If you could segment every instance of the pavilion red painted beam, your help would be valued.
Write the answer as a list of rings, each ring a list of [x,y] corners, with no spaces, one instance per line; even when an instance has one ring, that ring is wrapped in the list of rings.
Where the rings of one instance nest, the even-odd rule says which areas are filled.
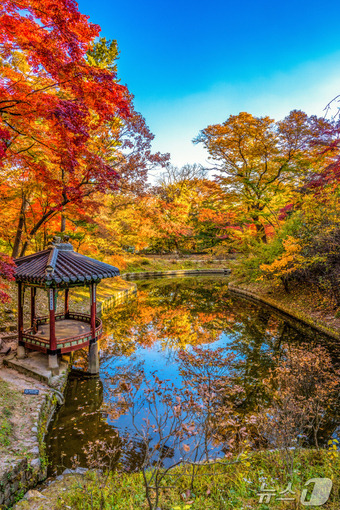
[[[91,327],[92,339],[95,339],[96,327],[96,286],[93,282],[91,285]]]
[[[18,337],[19,345],[22,341],[23,337],[23,285],[20,281],[18,284]]]
[[[35,314],[36,296],[36,289],[35,287],[31,287],[31,326],[32,328],[34,323],[36,312]]]
[[[55,290],[50,288],[49,293],[49,316],[50,338],[50,347],[49,347],[52,352],[57,350],[57,342],[55,330]]]
[[[67,317],[69,313],[69,290],[67,287],[65,290],[65,294],[64,309],[65,317]]]

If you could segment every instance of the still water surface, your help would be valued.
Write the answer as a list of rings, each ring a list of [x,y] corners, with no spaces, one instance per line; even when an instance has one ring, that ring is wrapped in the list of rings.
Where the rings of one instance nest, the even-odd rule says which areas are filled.
[[[141,388],[145,387],[145,380],[152,380],[155,375],[178,387],[182,387],[181,363],[177,356],[179,349],[189,350],[194,346],[210,349],[222,348],[235,357],[228,373],[247,389],[242,404],[242,412],[251,413],[255,406],[265,398],[262,382],[273,363],[273,354],[279,354],[284,344],[318,343],[326,346],[334,357],[338,354],[332,340],[312,330],[295,323],[263,305],[257,304],[229,293],[225,277],[188,278],[145,281],[138,282],[138,296],[130,302],[113,309],[103,317],[105,335],[100,345],[100,378],[83,378],[78,368],[86,368],[86,353],[80,353],[75,363],[76,369],[70,378],[67,388],[65,405],[59,409],[50,428],[47,440],[47,453],[50,463],[50,475],[72,465],[72,456],[77,455],[81,466],[87,466],[84,449],[89,441],[100,440],[118,442],[124,447],[124,436],[133,429],[131,413],[115,404],[115,398],[123,392],[127,381],[133,381],[142,376]],[[140,467],[143,456],[143,446],[137,439],[131,443],[126,441],[123,461],[127,469],[134,470]],[[331,415],[323,437],[329,437],[336,428],[336,419]],[[141,429],[144,416],[142,411],[136,418],[135,425]],[[175,458],[177,453],[171,450],[169,457]],[[221,453],[217,447],[215,454]]]

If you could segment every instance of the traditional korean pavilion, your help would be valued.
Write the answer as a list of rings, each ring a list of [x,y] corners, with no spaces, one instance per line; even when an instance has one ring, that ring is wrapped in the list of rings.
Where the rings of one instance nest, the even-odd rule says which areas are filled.
[[[49,366],[53,373],[58,373],[58,356],[64,353],[68,353],[89,346],[89,372],[94,373],[99,372],[98,353],[98,340],[102,333],[102,322],[96,315],[96,286],[103,278],[119,276],[119,270],[115,267],[75,252],[67,237],[61,243],[59,238],[54,238],[52,244],[45,250],[15,260],[16,265],[15,278],[18,288],[18,358],[23,358],[26,354],[26,350],[42,351],[48,355]],[[70,310],[69,301],[69,288],[84,286],[89,287],[90,297],[90,307],[89,314],[74,312]],[[38,287],[47,291],[48,308],[49,312],[48,316],[39,316],[36,312],[36,291]],[[24,329],[23,307],[25,290],[30,287],[31,312],[30,317],[30,328]],[[64,304],[62,313],[57,313],[57,300],[63,296]]]

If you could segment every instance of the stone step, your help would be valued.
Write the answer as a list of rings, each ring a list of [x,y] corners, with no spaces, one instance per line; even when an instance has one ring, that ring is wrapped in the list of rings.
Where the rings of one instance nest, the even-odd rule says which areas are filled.
[[[17,324],[18,323],[14,322],[10,324],[5,326],[0,326],[0,332],[2,335],[8,333],[13,332],[17,330]]]
[[[18,335],[16,331],[15,332],[11,332],[3,334],[0,335],[0,339],[5,343],[8,341],[17,339],[18,337]]]
[[[68,364],[65,360],[60,362],[59,371],[59,375],[53,376],[48,366],[48,357],[44,354],[36,351],[30,353],[28,357],[23,359],[18,359],[12,354],[3,360],[3,364],[9,368],[11,368],[49,385],[54,386],[56,381],[68,371]]]

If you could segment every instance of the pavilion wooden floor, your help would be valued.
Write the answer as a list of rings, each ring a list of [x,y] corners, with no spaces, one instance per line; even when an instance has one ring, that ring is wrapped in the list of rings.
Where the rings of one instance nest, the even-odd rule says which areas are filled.
[[[59,340],[69,338],[73,338],[79,335],[87,333],[91,331],[91,327],[89,323],[73,320],[62,320],[60,321],[56,321],[55,326],[56,337],[58,341]],[[49,338],[49,324],[38,325],[38,330],[36,335],[42,337]]]

